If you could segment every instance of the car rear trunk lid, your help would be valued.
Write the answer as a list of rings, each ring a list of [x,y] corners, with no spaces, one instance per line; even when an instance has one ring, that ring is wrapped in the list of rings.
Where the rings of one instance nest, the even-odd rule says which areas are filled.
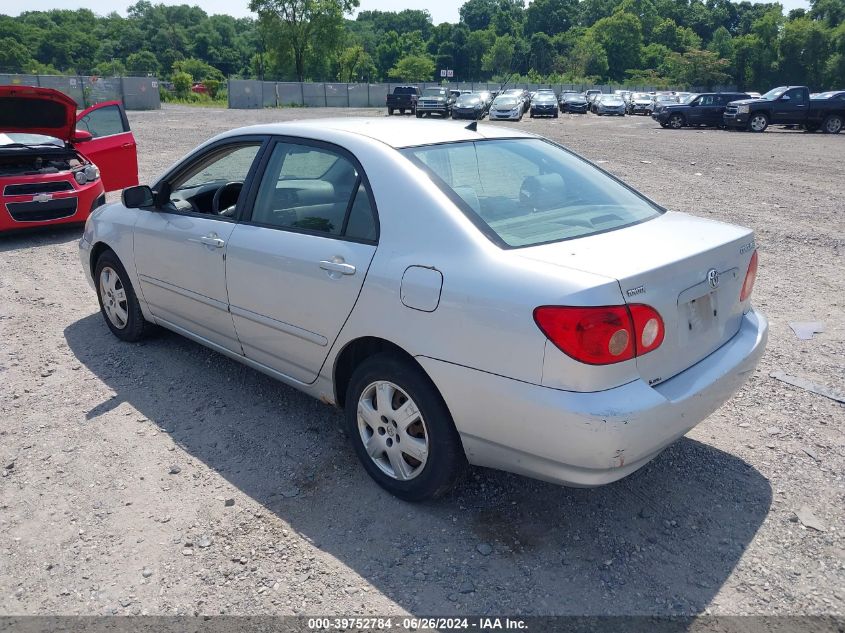
[[[643,303],[655,308],[664,320],[666,338],[660,347],[636,359],[637,369],[642,379],[655,384],[674,376],[703,359],[729,340],[739,329],[745,306],[739,300],[741,288],[754,247],[753,233],[748,229],[678,213],[669,212],[644,223],[583,238],[522,249],[521,253],[527,257],[618,279],[622,296],[628,304]]]

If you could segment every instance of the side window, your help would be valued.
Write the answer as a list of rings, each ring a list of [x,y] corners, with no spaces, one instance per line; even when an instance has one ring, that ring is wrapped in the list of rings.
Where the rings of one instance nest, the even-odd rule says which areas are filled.
[[[357,239],[376,240],[374,215],[366,189],[353,163],[338,152],[320,147],[279,142],[274,148],[261,181],[251,216],[251,222],[271,227],[316,232],[334,236],[346,236]]]
[[[94,138],[104,137],[123,133],[129,130],[125,128],[123,118],[119,106],[114,105],[97,108],[80,119],[77,123],[77,128],[90,132]]]
[[[375,241],[377,234],[375,218],[367,191],[363,183],[360,183],[355,194],[355,198],[350,211],[345,233],[345,237],[369,241]]]
[[[705,95],[700,98],[700,106],[710,106],[715,104],[716,97],[712,95]]]
[[[170,200],[176,211],[181,211],[228,216],[232,216],[244,182],[261,146],[261,142],[231,144],[210,152],[200,158],[170,183]],[[213,207],[215,194],[226,185],[218,197],[217,208]]]
[[[786,96],[789,96],[791,102],[803,102],[803,90],[799,88],[795,88],[787,91]]]

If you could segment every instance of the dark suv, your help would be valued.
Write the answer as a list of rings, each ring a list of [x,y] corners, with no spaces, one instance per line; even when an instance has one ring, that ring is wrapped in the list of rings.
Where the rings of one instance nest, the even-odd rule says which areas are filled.
[[[722,116],[728,103],[738,100],[751,98],[746,93],[732,92],[730,93],[702,93],[685,103],[672,103],[666,104],[659,110],[653,112],[652,118],[665,128],[679,129],[685,126],[723,126]]]
[[[417,102],[421,93],[418,86],[398,86],[394,88],[392,93],[386,96],[386,103],[388,115],[393,115],[394,111],[398,110],[400,114],[405,114],[406,110],[411,113],[415,113]]]

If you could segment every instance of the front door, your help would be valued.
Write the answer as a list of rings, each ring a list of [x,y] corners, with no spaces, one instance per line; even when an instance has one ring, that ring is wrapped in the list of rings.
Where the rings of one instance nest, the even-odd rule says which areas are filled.
[[[804,121],[808,107],[807,94],[805,88],[791,88],[773,103],[772,116],[771,123],[799,123]]]
[[[231,312],[245,356],[301,382],[314,382],[329,350],[356,302],[376,248],[377,222],[372,196],[361,168],[352,156],[334,146],[298,140],[279,140],[269,154],[260,184],[251,199],[242,222],[236,226],[228,242],[226,273]]]
[[[236,204],[261,145],[261,140],[248,142],[234,142],[213,148],[192,161],[186,169],[157,185],[159,191],[169,191],[169,200],[158,209],[141,212],[134,231],[135,262],[143,296],[154,316],[161,321],[237,353],[241,352],[230,313],[226,287],[225,256],[235,225]]]
[[[106,191],[118,190],[138,184],[137,148],[134,136],[130,130],[127,117],[120,103],[115,100],[94,105],[78,114],[76,128],[90,133],[93,138],[77,144],[76,148],[100,169],[102,181]]]

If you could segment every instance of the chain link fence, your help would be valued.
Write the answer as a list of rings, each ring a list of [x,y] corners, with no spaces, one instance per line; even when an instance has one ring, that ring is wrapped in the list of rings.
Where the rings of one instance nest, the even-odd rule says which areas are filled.
[[[118,77],[74,76],[9,74],[0,74],[0,85],[17,85],[43,87],[56,89],[73,98],[81,109],[101,102],[114,100],[121,101],[127,110],[148,110],[160,108],[159,81],[153,77]]]
[[[413,84],[423,88],[442,86],[437,82],[371,83],[281,82],[272,82],[256,80],[228,80],[228,107],[234,109],[253,109],[275,107],[385,107],[386,96],[397,86]],[[610,85],[509,83],[505,88],[520,88],[532,91],[540,89],[554,89],[558,94],[567,90],[581,92],[594,89],[607,93],[624,88]],[[489,82],[459,82],[446,85],[450,89],[478,91],[487,90],[501,90],[501,84]],[[634,91],[652,91],[653,87],[639,86],[634,88],[628,87],[623,89]]]

